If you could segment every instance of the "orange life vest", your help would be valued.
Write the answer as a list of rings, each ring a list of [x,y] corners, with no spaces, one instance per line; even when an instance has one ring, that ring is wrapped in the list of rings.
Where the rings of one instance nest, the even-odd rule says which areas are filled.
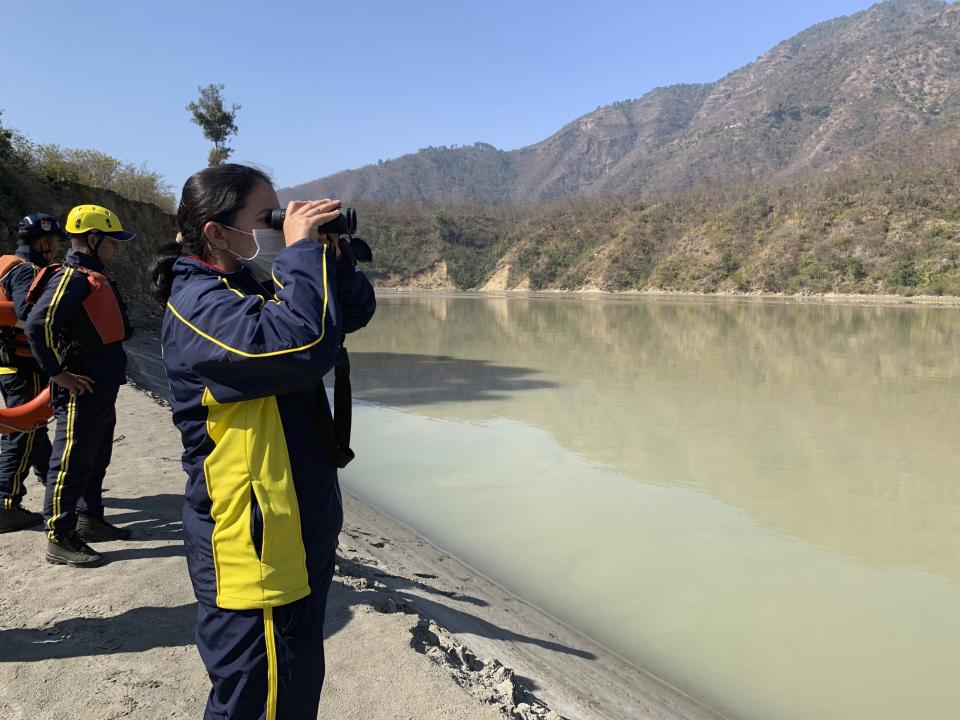
[[[129,337],[129,326],[126,320],[124,310],[119,298],[113,287],[109,277],[102,273],[86,268],[74,266],[74,270],[85,277],[91,290],[82,303],[83,311],[95,332],[96,338],[76,338],[85,349],[94,349],[88,346],[99,344],[104,345],[123,341]],[[29,303],[36,304],[49,281],[63,266],[59,264],[52,264],[41,269],[30,288],[27,298]]]
[[[38,426],[46,423],[52,415],[49,387],[45,387],[36,397],[22,405],[8,408],[0,408],[0,434],[29,431]],[[3,335],[2,341],[10,342],[16,356],[32,358],[28,342],[22,331],[15,326],[18,320],[13,303],[3,286],[2,281],[13,268],[25,261],[16,255],[0,256],[0,331]]]
[[[14,267],[24,262],[23,258],[15,255],[4,255],[0,257],[0,301],[12,301],[2,283],[6,276]]]
[[[27,339],[21,328],[16,327],[18,321],[12,299],[7,292],[3,282],[12,269],[26,261],[21,257],[14,255],[0,256],[0,328],[0,342],[4,347],[0,350],[1,362],[16,366],[20,365],[22,361],[18,362],[20,358],[28,361],[27,366],[32,365],[33,356]]]

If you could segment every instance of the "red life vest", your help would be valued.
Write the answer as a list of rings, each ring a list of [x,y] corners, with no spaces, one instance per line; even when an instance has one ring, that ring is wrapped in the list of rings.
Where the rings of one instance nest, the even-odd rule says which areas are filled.
[[[82,304],[83,311],[95,333],[96,338],[71,338],[79,341],[85,349],[92,349],[96,344],[105,345],[123,341],[129,337],[129,328],[121,302],[108,276],[102,273],[86,268],[72,266],[74,271],[84,276],[90,287],[90,291]],[[63,266],[58,263],[42,268],[34,280],[27,297],[28,303],[35,305],[50,280]]]

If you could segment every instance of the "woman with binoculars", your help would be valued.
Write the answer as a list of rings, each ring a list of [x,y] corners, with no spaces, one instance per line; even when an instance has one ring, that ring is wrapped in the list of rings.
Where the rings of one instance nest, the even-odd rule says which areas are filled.
[[[227,163],[202,170],[187,179],[178,210],[178,242],[161,248],[152,270],[155,295],[166,307],[161,336],[164,363],[170,384],[173,419],[183,438],[183,466],[187,474],[183,525],[189,572],[198,603],[196,642],[212,683],[204,718],[279,720],[316,717],[324,670],[322,635],[325,604],[343,512],[335,462],[320,449],[317,433],[328,432],[332,418],[321,378],[334,367],[343,335],[364,327],[375,312],[375,295],[368,280],[340,250],[337,236],[319,236],[317,228],[340,215],[340,201],[326,200],[288,203],[281,231],[271,229],[271,213],[280,205],[268,176],[255,168]]]

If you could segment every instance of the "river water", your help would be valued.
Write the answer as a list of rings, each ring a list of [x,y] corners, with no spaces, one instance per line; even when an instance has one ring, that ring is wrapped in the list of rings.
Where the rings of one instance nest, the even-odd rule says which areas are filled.
[[[957,309],[578,297],[519,298],[386,296],[371,327],[351,337],[356,461],[343,474],[345,488],[405,522],[501,584],[638,664],[735,718],[747,720],[923,720],[960,718],[960,489],[956,420],[960,397],[960,313]]]

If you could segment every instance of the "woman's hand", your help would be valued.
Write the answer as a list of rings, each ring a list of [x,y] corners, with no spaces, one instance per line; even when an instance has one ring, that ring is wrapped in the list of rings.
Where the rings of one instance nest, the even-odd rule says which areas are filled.
[[[304,238],[308,238],[317,241],[321,240],[317,231],[317,227],[334,219],[340,214],[341,201],[325,199],[313,201],[291,201],[287,206],[283,229],[285,244],[289,246]]]
[[[52,382],[54,382],[70,392],[80,395],[93,391],[93,380],[88,376],[71,373],[66,371],[50,378]]]

